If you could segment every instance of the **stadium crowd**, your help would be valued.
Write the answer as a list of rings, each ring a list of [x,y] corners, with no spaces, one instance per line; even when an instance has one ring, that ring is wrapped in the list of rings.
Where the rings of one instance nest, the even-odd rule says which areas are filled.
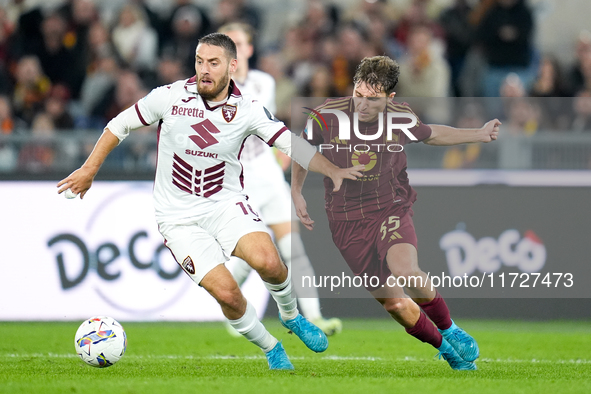
[[[511,97],[510,104],[496,109],[509,134],[530,136],[541,130],[578,132],[591,131],[591,33],[583,30],[576,38],[576,61],[572,64],[561,64],[553,54],[540,52],[534,45],[535,19],[525,0],[455,0],[449,8],[438,9],[431,0],[410,0],[407,7],[397,7],[387,0],[359,0],[351,7],[340,6],[337,1],[307,0],[305,11],[296,23],[285,23],[283,33],[271,45],[257,46],[251,65],[270,74],[276,79],[277,117],[289,124],[292,97],[328,97],[351,95],[354,67],[366,56],[387,55],[400,62],[401,74],[397,90],[397,97]],[[0,7],[0,135],[38,136],[29,142],[12,143],[0,138],[0,172],[21,171],[36,173],[45,171],[65,155],[87,156],[90,145],[81,150],[60,147],[52,136],[69,135],[85,130],[102,130],[107,120],[134,103],[155,87],[194,75],[194,51],[199,38],[226,23],[236,21],[248,22],[257,31],[264,31],[264,13],[248,0],[218,0],[213,7],[206,8],[191,0],[175,0],[169,14],[163,16],[142,0],[128,0],[111,19],[105,17],[97,0],[68,0],[55,7],[28,6],[26,0],[13,0],[9,6]],[[445,121],[462,128],[481,123],[491,110],[477,100],[447,100]],[[114,158],[131,168],[152,166],[154,162],[154,151],[147,143],[136,143],[126,147],[125,153]],[[463,153],[451,150],[442,163],[443,168],[469,167],[470,157],[478,155],[478,148],[467,147]],[[419,114],[427,122],[438,122],[443,114]]]

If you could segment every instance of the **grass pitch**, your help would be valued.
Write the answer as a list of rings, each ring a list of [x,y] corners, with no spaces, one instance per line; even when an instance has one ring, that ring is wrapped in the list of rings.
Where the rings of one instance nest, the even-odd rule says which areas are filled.
[[[391,320],[345,320],[343,333],[329,338],[329,349],[323,354],[312,353],[294,336],[287,333],[275,319],[264,323],[273,334],[281,340],[296,369],[292,371],[269,371],[263,353],[242,338],[230,338],[221,323],[123,323],[128,336],[128,347],[125,356],[113,367],[98,369],[85,365],[74,353],[74,335],[81,322],[0,323],[0,393],[218,393],[379,393],[384,392],[417,393],[591,393],[591,322],[556,322],[542,323],[507,321],[456,321],[478,340],[482,355],[477,362],[479,370],[474,372],[459,372],[451,370],[446,362],[434,358],[435,349],[410,337]]]

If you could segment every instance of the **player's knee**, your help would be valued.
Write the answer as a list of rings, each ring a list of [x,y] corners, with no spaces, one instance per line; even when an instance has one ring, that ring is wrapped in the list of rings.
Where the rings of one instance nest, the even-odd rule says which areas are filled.
[[[269,252],[265,252],[259,254],[255,263],[256,270],[262,277],[267,278],[276,278],[284,276],[286,268],[280,259],[277,253]]]
[[[234,288],[226,288],[218,289],[213,295],[222,308],[229,309],[235,311],[240,311],[242,307],[243,301],[243,297],[238,287]]]
[[[383,302],[383,306],[387,312],[394,316],[402,315],[406,308],[406,304],[403,299],[393,298],[395,299],[386,299],[384,303]]]

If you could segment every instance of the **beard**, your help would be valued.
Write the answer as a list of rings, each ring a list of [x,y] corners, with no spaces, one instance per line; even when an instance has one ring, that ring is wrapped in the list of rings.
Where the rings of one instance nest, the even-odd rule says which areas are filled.
[[[206,88],[200,85],[200,83],[197,84],[197,90],[200,96],[205,100],[211,101],[217,97],[225,88],[226,90],[229,80],[229,73],[227,73],[218,81],[213,81],[211,88]]]

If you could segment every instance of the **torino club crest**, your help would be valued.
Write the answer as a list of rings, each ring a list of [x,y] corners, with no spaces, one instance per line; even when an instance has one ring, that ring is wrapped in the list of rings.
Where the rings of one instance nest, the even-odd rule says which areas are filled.
[[[237,107],[233,105],[227,104],[225,104],[222,108],[222,113],[224,118],[228,123],[232,121],[233,120],[235,116],[237,111]]]

